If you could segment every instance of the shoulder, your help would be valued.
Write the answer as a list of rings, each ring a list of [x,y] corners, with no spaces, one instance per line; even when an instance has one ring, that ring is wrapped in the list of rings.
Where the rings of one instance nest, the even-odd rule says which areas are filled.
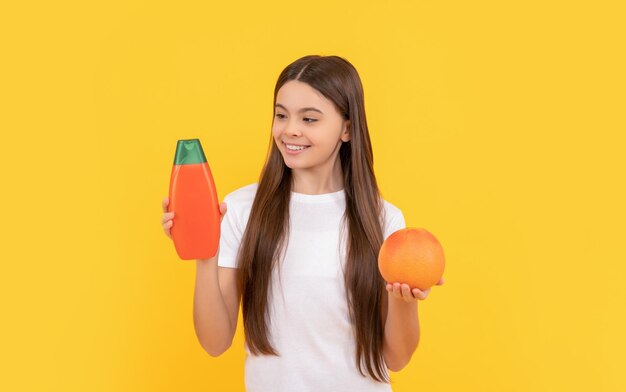
[[[224,196],[224,200],[228,205],[230,201],[235,205],[240,206],[251,205],[254,200],[258,186],[257,182],[250,184],[246,185],[232,191]]]
[[[396,231],[406,227],[405,219],[402,210],[398,207],[387,200],[383,199],[383,210],[382,210],[384,226],[384,237],[385,239],[391,234]]]
[[[389,216],[394,216],[401,215],[402,213],[401,209],[395,205],[388,201],[384,199],[382,199],[383,201],[384,213],[388,215]]]
[[[246,227],[247,223],[258,186],[257,182],[240,187],[234,190],[224,196],[223,200],[226,204],[227,212],[225,216],[228,216],[236,222],[235,224],[242,230]]]
[[[387,222],[396,220],[400,218],[403,218],[403,214],[400,208],[388,201],[384,199],[382,199],[383,203],[383,208],[382,212],[384,217],[384,221]]]

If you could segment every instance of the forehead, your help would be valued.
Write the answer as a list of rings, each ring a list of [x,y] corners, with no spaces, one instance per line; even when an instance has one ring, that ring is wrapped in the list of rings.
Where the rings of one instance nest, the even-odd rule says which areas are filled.
[[[328,109],[332,107],[332,103],[319,92],[306,83],[294,80],[292,80],[285,83],[277,92],[276,103],[284,106],[291,111],[296,111],[300,108],[310,106],[317,107],[323,110]]]

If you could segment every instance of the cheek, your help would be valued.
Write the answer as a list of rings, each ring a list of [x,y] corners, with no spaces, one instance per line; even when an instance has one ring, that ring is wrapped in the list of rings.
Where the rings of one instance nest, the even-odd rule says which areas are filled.
[[[272,128],[273,132],[277,133],[281,133],[287,125],[287,120],[283,119],[282,120],[277,118],[272,121]]]
[[[272,134],[274,138],[278,138],[280,136],[281,132],[281,131],[278,125],[274,124],[272,127]]]

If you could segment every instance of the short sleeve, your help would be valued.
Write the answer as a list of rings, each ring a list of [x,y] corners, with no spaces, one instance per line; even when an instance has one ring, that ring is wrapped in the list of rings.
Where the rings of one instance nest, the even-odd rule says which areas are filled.
[[[227,195],[223,201],[226,202],[227,207],[227,211],[222,220],[220,228],[220,237],[218,259],[218,267],[238,268],[237,263],[237,258],[239,249],[243,234],[243,231],[238,220],[238,211],[237,206]]]
[[[406,223],[402,211],[396,207],[390,205],[389,209],[386,213],[386,217],[384,235],[384,240],[390,235],[396,231],[401,229],[406,228]]]

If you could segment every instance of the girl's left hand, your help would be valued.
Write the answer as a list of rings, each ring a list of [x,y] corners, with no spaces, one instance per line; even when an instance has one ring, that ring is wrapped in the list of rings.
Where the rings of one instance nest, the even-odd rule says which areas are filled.
[[[412,302],[418,300],[425,300],[429,294],[431,287],[423,291],[417,288],[410,289],[410,287],[408,284],[395,282],[393,284],[389,283],[386,284],[386,290],[397,299],[402,299],[406,302]],[[435,285],[444,285],[444,278],[442,277]]]

